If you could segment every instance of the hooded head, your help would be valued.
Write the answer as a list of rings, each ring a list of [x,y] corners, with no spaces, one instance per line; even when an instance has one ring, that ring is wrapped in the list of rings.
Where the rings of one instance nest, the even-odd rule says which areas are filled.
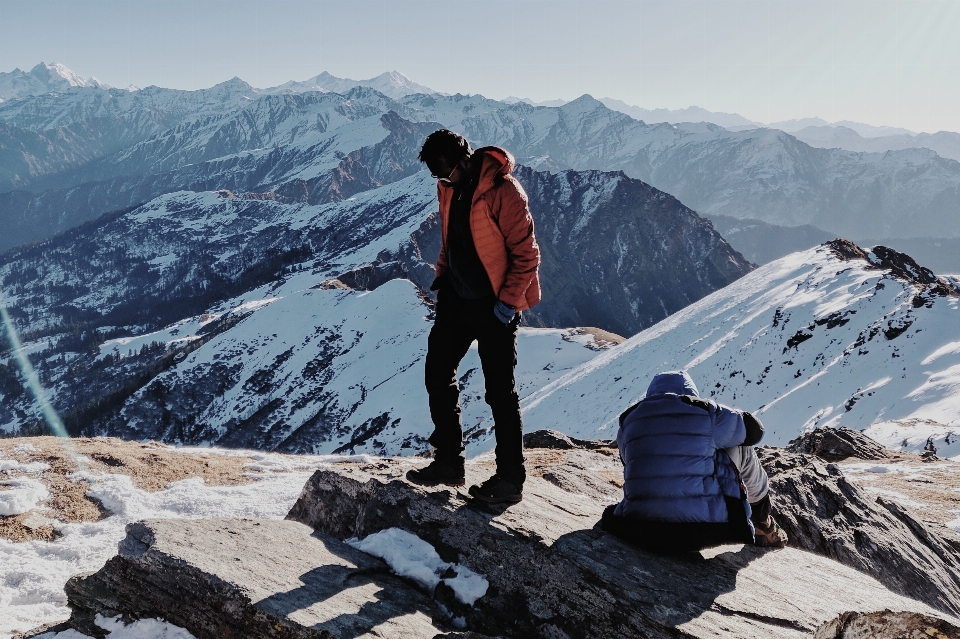
[[[667,393],[671,393],[679,395],[688,395],[699,397],[698,391],[691,377],[684,371],[671,371],[658,374],[653,378],[647,390],[646,397],[649,398],[653,396]]]

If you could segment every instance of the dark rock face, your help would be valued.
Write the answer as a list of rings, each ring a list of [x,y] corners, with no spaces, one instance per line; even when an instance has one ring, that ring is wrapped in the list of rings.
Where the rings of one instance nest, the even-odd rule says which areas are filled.
[[[838,428],[817,428],[789,442],[785,448],[788,452],[813,455],[829,462],[835,462],[842,461],[851,457],[867,460],[887,459],[893,453],[860,432],[843,427]]]
[[[878,244],[868,251],[845,239],[837,239],[826,243],[838,258],[845,260],[860,259],[867,261],[876,268],[890,271],[894,276],[916,284],[923,291],[917,296],[922,299],[924,294],[955,297],[960,296],[960,289],[950,280],[938,276],[928,268],[921,266],[910,256]],[[915,306],[923,305],[915,302]]]
[[[132,523],[117,555],[95,574],[76,577],[67,585],[72,627],[85,632],[102,632],[91,624],[96,613],[133,619],[160,616],[202,638],[241,636],[351,638],[362,636],[451,639],[640,637],[664,638],[733,636],[778,639],[808,636],[826,623],[852,618],[848,612],[905,611],[939,623],[944,619],[924,604],[892,593],[874,579],[827,558],[792,548],[771,551],[734,545],[686,555],[662,556],[631,547],[595,526],[605,505],[619,499],[619,460],[605,442],[567,442],[547,432],[528,438],[549,447],[527,449],[528,478],[522,502],[507,508],[475,504],[449,488],[422,489],[403,480],[405,472],[422,461],[395,459],[362,464],[337,464],[312,475],[286,521],[213,520]],[[384,563],[338,541],[396,527],[412,532],[433,546],[444,562],[456,562],[482,575],[488,582],[487,592],[472,605],[454,605],[441,583],[431,594],[389,573]],[[828,518],[786,492],[777,497],[781,513],[804,511],[806,518]],[[889,527],[883,519],[861,523],[859,534],[866,540],[880,539]],[[483,461],[467,464],[467,481],[479,481],[493,471]],[[801,478],[815,494],[833,478],[816,474]],[[458,617],[459,631],[446,625]]]
[[[951,536],[935,532],[900,506],[880,496],[874,498],[847,481],[838,467],[809,456],[763,447],[759,452],[761,461],[769,476],[774,516],[790,537],[790,545],[831,558],[873,576],[895,592],[919,599],[940,610],[954,614],[960,613],[960,566],[957,541]]]
[[[817,630],[813,639],[948,639],[960,636],[960,627],[943,620],[916,613],[883,611],[872,613],[846,613],[829,622]]]
[[[574,449],[616,449],[616,441],[590,440],[578,439],[557,431],[547,430],[540,430],[524,434],[523,439],[524,448],[569,450]]]

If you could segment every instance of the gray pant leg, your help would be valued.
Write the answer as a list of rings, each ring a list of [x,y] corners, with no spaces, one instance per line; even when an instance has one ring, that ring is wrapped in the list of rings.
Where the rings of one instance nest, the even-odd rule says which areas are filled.
[[[760,464],[754,448],[750,446],[729,447],[724,450],[738,469],[747,492],[748,502],[753,503],[758,502],[768,494],[768,476]]]

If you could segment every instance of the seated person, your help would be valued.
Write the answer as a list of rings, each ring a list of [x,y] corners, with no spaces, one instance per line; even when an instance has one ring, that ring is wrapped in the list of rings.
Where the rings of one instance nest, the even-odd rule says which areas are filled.
[[[622,413],[617,441],[624,467],[624,500],[605,509],[600,526],[609,532],[644,547],[664,551],[696,550],[725,543],[749,543],[761,546],[783,547],[788,537],[772,518],[767,476],[760,464],[753,447],[763,437],[763,426],[750,413],[728,408],[709,400],[700,399],[695,384],[686,372],[666,372],[655,376],[642,400]]]

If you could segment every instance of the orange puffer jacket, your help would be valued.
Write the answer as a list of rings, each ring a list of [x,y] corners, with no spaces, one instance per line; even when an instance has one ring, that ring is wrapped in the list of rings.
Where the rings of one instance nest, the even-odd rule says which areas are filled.
[[[539,303],[541,294],[538,276],[540,253],[534,234],[534,223],[528,207],[528,198],[523,188],[511,174],[515,164],[513,156],[507,151],[498,147],[484,147],[474,152],[473,161],[481,161],[479,180],[473,196],[470,215],[470,228],[475,247],[497,297],[518,310],[525,310]],[[439,278],[447,268],[447,228],[454,188],[442,182],[438,182],[438,192],[442,239],[440,253],[436,266],[436,274]]]

